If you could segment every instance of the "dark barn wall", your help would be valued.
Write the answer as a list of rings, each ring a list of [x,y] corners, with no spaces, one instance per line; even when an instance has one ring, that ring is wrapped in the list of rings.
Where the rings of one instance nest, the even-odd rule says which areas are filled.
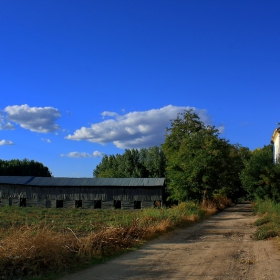
[[[154,201],[162,201],[163,197],[163,186],[133,187],[106,186],[98,187],[75,187],[71,186],[67,187],[57,187],[35,186],[0,184],[0,198],[1,202],[0,205],[9,205],[9,198],[12,198],[12,205],[20,206],[20,198],[26,198],[26,206],[34,206],[56,208],[56,200],[63,200],[63,208],[70,208],[75,207],[75,200],[82,200],[82,208],[94,208],[94,200],[101,200],[103,209],[114,207],[114,200],[121,200],[123,209],[134,209],[134,201],[142,201],[142,207],[146,207],[153,206]]]

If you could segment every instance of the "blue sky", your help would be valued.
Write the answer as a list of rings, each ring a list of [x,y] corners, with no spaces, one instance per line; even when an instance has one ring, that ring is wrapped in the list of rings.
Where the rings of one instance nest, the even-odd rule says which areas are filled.
[[[123,153],[125,148],[138,148],[159,145],[164,141],[165,129],[178,113],[193,107],[204,122],[220,127],[221,135],[232,143],[238,143],[253,150],[270,143],[272,133],[280,119],[279,111],[280,91],[280,1],[238,0],[234,1],[214,0],[167,0],[50,0],[46,1],[28,0],[0,0],[0,158],[5,160],[16,159],[33,159],[48,166],[54,177],[92,177],[93,170],[105,154]]]

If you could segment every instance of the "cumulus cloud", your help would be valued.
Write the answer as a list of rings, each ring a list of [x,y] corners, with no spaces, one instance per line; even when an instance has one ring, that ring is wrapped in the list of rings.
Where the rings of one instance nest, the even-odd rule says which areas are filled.
[[[14,130],[15,128],[16,127],[9,122],[7,123],[2,122],[4,123],[0,123],[0,130]]]
[[[22,128],[30,130],[30,131],[44,133],[53,132],[61,128],[55,123],[57,119],[61,116],[61,114],[58,109],[51,107],[29,107],[27,104],[19,106],[17,105],[11,106],[7,106],[3,111],[7,113],[7,119],[10,121],[20,125]]]
[[[5,145],[13,145],[15,144],[11,141],[5,140],[1,140],[0,142],[0,146]]]
[[[212,119],[207,113],[207,111],[187,106],[177,106],[169,105],[158,109],[153,109],[146,111],[138,111],[132,112],[122,115],[120,115],[114,112],[110,112],[106,111],[101,114],[104,117],[110,117],[110,118],[98,123],[93,124],[89,127],[83,127],[75,131],[73,135],[69,135],[65,138],[72,140],[80,141],[81,140],[86,140],[90,142],[104,144],[111,142],[118,148],[135,148],[148,147],[163,144],[166,127],[170,125],[170,120],[175,119],[179,113],[184,112],[184,110],[193,109],[205,124],[212,124]]]
[[[0,113],[0,130],[13,130],[15,128],[14,125],[13,125],[9,122],[6,123],[4,118],[4,114],[1,110]]]
[[[94,151],[92,154],[92,155],[88,153],[84,152],[71,152],[67,154],[61,154],[62,157],[66,156],[66,157],[83,158],[96,157],[94,158],[99,157],[103,157],[105,154],[101,152],[97,151]]]

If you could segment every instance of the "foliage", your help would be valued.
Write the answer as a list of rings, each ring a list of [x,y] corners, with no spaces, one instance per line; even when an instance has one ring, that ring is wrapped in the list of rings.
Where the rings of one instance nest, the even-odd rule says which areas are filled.
[[[0,176],[30,176],[47,177],[51,177],[52,175],[48,168],[41,163],[33,160],[23,159],[24,160],[14,159],[12,160],[0,160]]]
[[[260,148],[253,151],[250,159],[246,161],[245,166],[241,174],[241,178],[243,186],[247,191],[251,197],[257,197],[262,199],[267,198],[271,199],[275,201],[280,201],[280,165],[273,163],[273,145],[268,145],[260,149]]]
[[[222,192],[223,194],[223,189],[225,189],[224,194],[226,194],[228,198],[229,197],[234,201],[236,202],[239,198],[248,196],[247,195],[247,191],[243,188],[242,183],[240,177],[241,173],[245,166],[245,162],[249,160],[251,156],[252,152],[246,147],[244,147],[239,144],[233,144],[235,145],[230,145],[229,157],[228,162],[228,168],[226,169],[226,173],[228,180],[220,192]]]
[[[231,197],[236,198],[241,187],[239,175],[243,166],[243,157],[245,157],[248,149],[244,148],[239,145],[231,145],[227,140],[220,138],[218,130],[213,126],[207,126],[203,123],[195,112],[189,110],[180,114],[171,122],[171,126],[166,131],[166,139],[162,146],[167,158],[166,174],[170,198],[178,201],[191,200],[196,200],[201,201],[207,198],[211,200],[214,194],[220,194]]]
[[[157,178],[164,177],[166,161],[165,155],[162,149],[156,146],[149,148],[141,148],[140,150],[134,149],[126,149],[123,155],[118,154],[103,157],[101,163],[97,165],[93,173],[93,177],[104,178]]]

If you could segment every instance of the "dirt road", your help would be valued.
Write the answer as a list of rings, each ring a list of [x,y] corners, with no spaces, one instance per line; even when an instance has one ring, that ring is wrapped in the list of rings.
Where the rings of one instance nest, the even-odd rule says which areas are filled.
[[[256,217],[252,216],[251,207],[249,204],[239,204],[223,211],[200,223],[188,228],[176,230],[148,243],[135,252],[128,253],[108,262],[63,278],[60,280],[85,280],[100,279],[104,280],[123,279],[135,280],[152,279],[210,279],[214,280],[261,279],[266,279],[273,280],[280,279],[280,255],[276,247],[272,241],[254,241],[251,237],[255,229],[252,225]]]

